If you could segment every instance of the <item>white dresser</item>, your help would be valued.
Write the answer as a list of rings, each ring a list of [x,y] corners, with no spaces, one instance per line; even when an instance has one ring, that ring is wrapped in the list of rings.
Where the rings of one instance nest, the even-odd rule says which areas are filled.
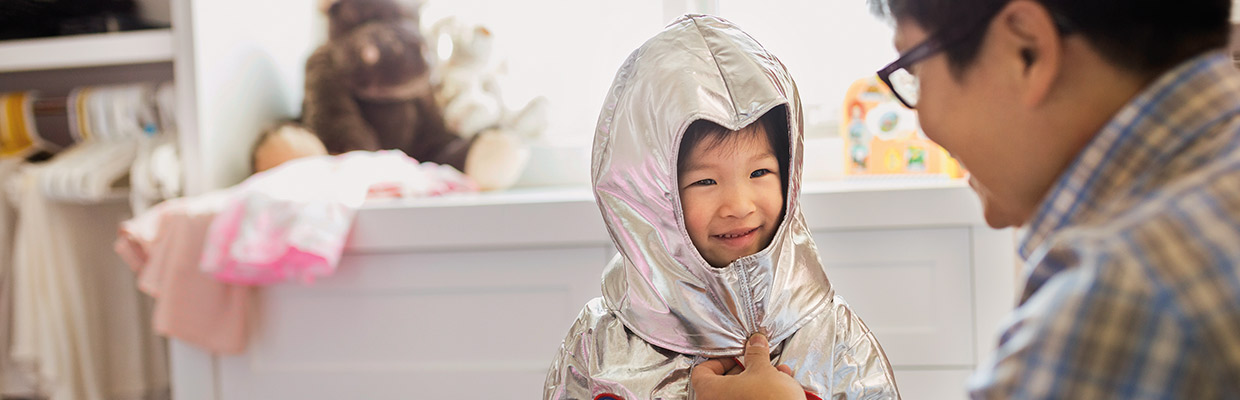
[[[546,369],[568,327],[586,301],[599,295],[600,272],[614,252],[588,188],[538,189],[374,205],[361,211],[346,254],[336,275],[307,286],[289,284],[265,289],[250,351],[236,357],[213,357],[176,342],[173,348],[174,395],[177,400],[258,399],[430,399],[539,398]],[[963,383],[970,370],[993,344],[998,321],[1013,303],[1014,267],[1012,232],[991,230],[983,224],[977,198],[960,182],[890,181],[841,181],[806,184],[802,202],[831,281],[872,328],[889,354],[905,399],[964,398]]]

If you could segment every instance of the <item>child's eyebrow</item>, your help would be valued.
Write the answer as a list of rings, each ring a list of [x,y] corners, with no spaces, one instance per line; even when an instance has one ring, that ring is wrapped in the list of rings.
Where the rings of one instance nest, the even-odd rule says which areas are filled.
[[[715,163],[696,161],[688,161],[683,169],[678,173],[682,174],[695,171],[709,169],[716,167],[717,164]]]
[[[763,152],[765,153],[760,153],[756,154],[752,157],[751,157],[750,161],[758,161],[763,160],[769,158],[776,158],[774,154],[769,152]]]
[[[692,161],[687,161],[685,167],[678,172],[678,174],[684,174],[701,170],[707,170],[719,167],[720,163],[707,161],[694,160]],[[778,159],[775,155],[768,152],[755,154],[747,161],[752,162],[756,162],[768,159]]]

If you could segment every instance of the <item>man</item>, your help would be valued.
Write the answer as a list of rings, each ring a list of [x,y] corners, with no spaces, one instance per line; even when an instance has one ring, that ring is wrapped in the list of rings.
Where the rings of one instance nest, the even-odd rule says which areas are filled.
[[[917,108],[925,132],[968,168],[991,227],[1025,226],[1028,232],[1018,245],[1027,275],[1020,302],[1005,323],[994,355],[982,363],[968,385],[974,398],[1145,398],[1196,399],[1240,398],[1240,170],[1240,76],[1225,51],[1229,28],[1230,0],[870,0],[877,13],[896,22],[895,44],[902,57],[878,73],[908,106]],[[693,386],[699,398],[768,398],[774,387],[790,388],[783,374],[763,364],[765,338],[746,351],[746,371],[731,377],[732,361],[708,360],[693,371]]]

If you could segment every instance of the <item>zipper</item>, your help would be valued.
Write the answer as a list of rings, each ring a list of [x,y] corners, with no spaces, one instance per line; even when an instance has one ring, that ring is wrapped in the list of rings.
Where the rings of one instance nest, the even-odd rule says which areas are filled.
[[[742,301],[744,305],[742,311],[743,323],[746,324],[747,334],[756,333],[758,328],[755,318],[756,313],[755,310],[756,305],[755,303],[749,276],[748,272],[751,268],[751,260],[745,260],[738,264],[739,274],[739,280],[742,287],[740,291]]]

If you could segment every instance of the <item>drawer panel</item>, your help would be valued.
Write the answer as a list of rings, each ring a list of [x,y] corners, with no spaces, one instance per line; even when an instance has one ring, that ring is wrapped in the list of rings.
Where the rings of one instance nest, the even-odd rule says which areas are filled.
[[[905,399],[928,400],[957,400],[966,398],[966,387],[967,379],[972,375],[972,370],[968,369],[921,370],[915,369],[903,369],[896,367],[895,372],[898,387],[901,392],[901,397]]]
[[[972,366],[974,358],[974,326],[972,306],[972,283],[969,228],[821,231],[813,234],[824,263],[824,268],[837,293],[845,298],[877,336],[894,366]]]
[[[226,399],[325,399],[492,398],[498,392],[484,393],[486,388],[502,389],[503,397],[538,399],[547,369],[569,327],[585,302],[599,295],[599,280],[608,250],[604,246],[563,249],[465,251],[406,254],[347,254],[337,274],[308,286],[286,284],[265,289],[260,315],[261,324],[246,355],[221,358],[220,387]],[[475,397],[469,388],[479,389]]]

